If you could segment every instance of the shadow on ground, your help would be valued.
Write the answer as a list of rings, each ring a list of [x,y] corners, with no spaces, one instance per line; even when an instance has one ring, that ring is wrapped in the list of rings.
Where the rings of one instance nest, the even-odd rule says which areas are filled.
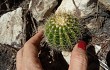
[[[92,46],[88,46],[90,47],[87,49],[88,63],[88,69],[86,70],[99,70],[100,64],[99,63],[98,56],[96,55],[94,46],[90,45]]]

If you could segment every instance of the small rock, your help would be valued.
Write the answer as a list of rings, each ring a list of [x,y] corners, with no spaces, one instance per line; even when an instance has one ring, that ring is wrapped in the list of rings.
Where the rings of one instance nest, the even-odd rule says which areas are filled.
[[[57,0],[32,0],[32,5],[31,10],[34,18],[38,21],[43,20],[43,18],[46,16],[44,15],[48,15],[49,13],[49,16],[52,11],[57,5],[58,4]]]
[[[101,50],[101,46],[97,45],[94,46],[96,54]]]
[[[0,43],[2,44],[6,44],[11,45],[15,47],[19,47],[18,46],[20,47],[21,45],[21,41],[23,41],[23,27],[22,12],[22,8],[17,8],[17,9],[11,12],[9,12],[5,14],[0,17]]]
[[[89,29],[98,29],[102,27],[104,19],[104,17],[100,17],[92,19],[88,22],[90,23],[86,25]]]
[[[99,2],[103,4],[107,9],[108,7],[109,12],[110,10],[110,0],[99,0]]]
[[[70,63],[71,52],[62,51],[62,54],[65,59],[66,60],[69,65]]]
[[[61,4],[58,8],[56,12],[56,13],[60,12],[61,13],[66,13],[64,12],[69,13],[70,13],[76,16],[77,17],[81,17],[86,16],[93,11],[93,10],[91,6],[93,5],[91,5],[88,7],[87,5],[90,0],[63,0]]]

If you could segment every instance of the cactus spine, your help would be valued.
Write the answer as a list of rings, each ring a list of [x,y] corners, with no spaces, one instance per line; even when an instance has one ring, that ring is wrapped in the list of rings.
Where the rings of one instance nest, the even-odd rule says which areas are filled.
[[[47,42],[53,47],[61,50],[71,50],[69,49],[73,48],[73,44],[78,40],[78,38],[81,34],[78,20],[71,15],[66,13],[59,13],[61,14],[56,14],[51,16],[51,17],[47,19],[45,26],[45,34]]]

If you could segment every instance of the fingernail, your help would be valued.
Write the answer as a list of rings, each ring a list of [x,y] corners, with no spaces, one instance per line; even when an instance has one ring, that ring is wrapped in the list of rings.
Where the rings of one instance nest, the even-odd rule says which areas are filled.
[[[85,42],[81,40],[81,41],[78,42],[78,48],[80,48],[86,51],[86,46],[87,46],[86,42]]]

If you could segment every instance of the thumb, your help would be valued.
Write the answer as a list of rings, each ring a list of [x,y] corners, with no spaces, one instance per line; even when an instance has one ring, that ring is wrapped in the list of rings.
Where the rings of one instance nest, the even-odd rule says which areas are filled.
[[[71,58],[70,63],[69,70],[87,70],[87,61],[86,50],[86,46],[87,44],[83,41],[79,41],[75,46],[73,49],[72,53],[71,54]]]

